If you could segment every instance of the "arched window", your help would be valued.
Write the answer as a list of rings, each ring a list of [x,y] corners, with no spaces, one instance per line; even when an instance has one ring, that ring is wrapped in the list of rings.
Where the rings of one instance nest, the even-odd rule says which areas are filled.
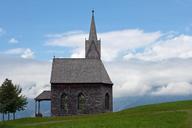
[[[81,92],[78,96],[78,110],[82,111],[85,110],[85,97]]]
[[[62,110],[67,111],[68,109],[68,97],[64,92],[61,96],[61,108]]]
[[[110,94],[106,93],[105,98],[105,109],[108,110],[109,110],[109,102],[110,100],[109,95]]]

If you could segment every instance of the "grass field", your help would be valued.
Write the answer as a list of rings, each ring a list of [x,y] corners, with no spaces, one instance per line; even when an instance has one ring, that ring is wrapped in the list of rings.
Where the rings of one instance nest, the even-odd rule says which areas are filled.
[[[63,117],[59,117],[37,118],[26,118],[14,120],[15,121],[0,122],[0,128],[192,128],[192,101],[180,101],[178,102],[166,103],[151,105],[147,105],[133,108],[125,110],[118,112],[101,114],[93,115],[73,116]]]

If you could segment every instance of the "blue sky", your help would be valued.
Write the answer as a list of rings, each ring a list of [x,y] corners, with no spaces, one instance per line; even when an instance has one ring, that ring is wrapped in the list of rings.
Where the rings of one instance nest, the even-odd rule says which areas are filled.
[[[1,0],[0,3],[0,27],[7,32],[0,38],[1,45],[0,50],[3,51],[19,47],[26,48],[28,47],[34,51],[36,59],[48,59],[52,57],[54,53],[47,53],[44,51],[59,50],[63,50],[63,56],[69,56],[69,49],[66,49],[58,47],[43,46],[47,39],[45,35],[49,34],[58,33],[62,33],[66,32],[79,30],[87,32],[89,31],[91,11],[94,7],[95,11],[97,28],[98,32],[105,32],[117,30],[128,29],[141,29],[147,32],[159,31],[164,32],[174,31],[174,32],[186,34],[191,34],[192,20],[191,14],[192,10],[192,0],[158,0],[160,1],[148,0],[143,1],[141,0],[120,0],[116,1],[106,0],[105,1],[101,0],[83,0],[79,1],[73,0],[40,0],[42,1],[34,0],[23,0],[17,1],[5,0]],[[14,45],[7,43],[11,38],[14,38],[20,42],[16,45]]]
[[[50,90],[50,85],[51,61],[53,56],[60,57],[84,57],[84,46],[85,38],[88,38],[88,34],[90,27],[91,11],[94,7],[95,13],[95,17],[98,36],[101,40],[102,59],[114,84],[114,97],[152,95],[159,95],[163,96],[170,95],[174,96],[179,95],[192,95],[192,76],[191,72],[192,68],[192,0],[94,0],[27,0],[0,0],[0,82],[7,78],[11,79],[16,83],[21,85],[26,95],[32,98],[45,89]]]

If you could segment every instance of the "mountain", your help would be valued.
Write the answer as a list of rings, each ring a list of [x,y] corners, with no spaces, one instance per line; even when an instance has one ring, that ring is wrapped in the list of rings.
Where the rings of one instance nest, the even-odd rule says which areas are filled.
[[[180,96],[151,96],[145,95],[147,96],[133,96],[117,98],[114,98],[113,105],[113,111],[118,111],[128,108],[130,108],[143,105],[158,103],[169,102],[185,100],[192,100],[192,95]]]

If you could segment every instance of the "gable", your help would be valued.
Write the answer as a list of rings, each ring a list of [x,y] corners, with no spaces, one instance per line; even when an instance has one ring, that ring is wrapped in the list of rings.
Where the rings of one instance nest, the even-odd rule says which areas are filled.
[[[96,46],[95,42],[93,41],[92,41],[86,54],[88,55],[86,55],[88,59],[89,58],[100,58],[100,54],[97,47]]]

